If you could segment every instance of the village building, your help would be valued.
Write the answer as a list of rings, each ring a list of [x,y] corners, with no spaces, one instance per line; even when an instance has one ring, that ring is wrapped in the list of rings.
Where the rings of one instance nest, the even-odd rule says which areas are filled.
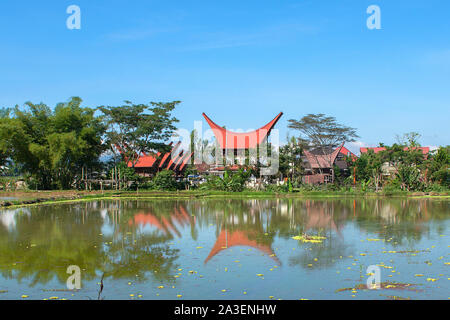
[[[226,169],[233,171],[236,171],[243,167],[247,162],[252,163],[249,161],[249,152],[252,151],[256,156],[256,151],[263,143],[267,142],[269,136],[272,130],[283,114],[281,111],[273,120],[256,130],[244,133],[240,132],[234,132],[220,126],[213,121],[203,112],[203,116],[209,125],[215,136],[219,148],[226,163],[220,163],[210,166],[209,173],[217,175],[222,175]]]
[[[203,115],[213,132],[225,162],[211,165],[204,163],[194,165],[199,172],[223,176],[225,170],[236,171],[245,166],[246,160],[251,149],[255,150],[260,147],[262,143],[266,142],[272,130],[283,114],[281,111],[275,118],[264,126],[254,131],[243,133],[230,131],[214,123],[204,112]],[[189,152],[181,149],[181,142],[177,142],[173,147],[171,151],[164,154],[158,153],[153,155],[144,153],[140,156],[134,166],[136,173],[142,176],[152,176],[157,172],[165,169],[174,171],[177,175],[181,175],[193,156],[193,152]],[[128,161],[128,167],[133,167],[132,163]]]
[[[311,150],[304,150],[304,154],[302,157],[305,173],[302,180],[306,184],[318,184],[333,183],[335,166],[337,167],[345,172],[348,170],[347,157],[350,157],[355,160],[358,157],[346,148],[343,143],[342,145],[335,149],[329,148],[318,148]]]
[[[181,175],[193,154],[181,149],[180,150],[181,142],[178,142],[173,146],[171,151],[163,154],[159,152],[153,155],[144,153],[139,157],[137,161],[134,165],[135,172],[141,176],[147,177],[148,176],[153,176],[157,172],[164,170],[173,170],[177,175]],[[134,167],[131,161],[127,162],[128,167]],[[169,145],[172,146],[172,143]]]

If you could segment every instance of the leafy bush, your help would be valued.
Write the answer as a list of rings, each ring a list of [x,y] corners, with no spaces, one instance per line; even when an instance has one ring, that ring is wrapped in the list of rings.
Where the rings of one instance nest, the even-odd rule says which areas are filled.
[[[401,165],[400,166],[396,175],[396,179],[400,182],[400,186],[402,190],[408,190],[406,191],[415,190],[420,190],[421,188],[420,172],[419,171],[415,166]]]
[[[448,191],[448,188],[444,186],[437,183],[434,183],[427,186],[424,191],[429,192],[443,192]]]
[[[288,184],[284,183],[286,184],[281,185],[271,184],[265,186],[265,191],[281,193],[284,192],[289,192],[289,188]]]
[[[172,191],[177,190],[178,184],[175,179],[173,171],[169,170],[165,170],[158,172],[152,180],[144,185],[144,188],[159,190]]]
[[[450,168],[443,168],[433,173],[432,178],[433,180],[446,187],[446,188],[450,188]]]
[[[227,169],[225,172],[223,178],[216,176],[208,176],[206,184],[202,185],[201,189],[214,190],[225,191],[240,192],[245,189],[245,184],[248,180],[251,174],[248,170],[241,169],[235,173],[230,173]]]

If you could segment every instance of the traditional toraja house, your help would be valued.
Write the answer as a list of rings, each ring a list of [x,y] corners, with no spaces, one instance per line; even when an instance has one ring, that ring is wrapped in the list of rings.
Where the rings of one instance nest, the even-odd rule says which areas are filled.
[[[148,154],[144,154],[140,156],[134,166],[135,172],[140,175],[145,176],[151,176],[157,172],[165,169],[169,170],[173,170],[176,174],[180,174],[185,168],[193,154],[180,149],[181,142],[177,142],[173,147],[171,151],[164,154],[159,153],[159,152],[155,155]],[[132,163],[128,162],[128,167],[133,167]]]
[[[346,157],[350,157],[353,159],[357,159],[356,155],[344,147],[344,142],[338,148],[334,149],[327,148],[323,148],[307,151],[309,150],[304,150],[303,162],[305,169],[305,174],[303,177],[303,182],[307,184],[314,184],[333,183],[333,171],[335,166],[342,170],[348,170],[348,167]]]
[[[238,163],[234,163],[234,158],[232,164],[227,168],[237,170],[245,163],[246,151],[251,149],[255,150],[260,147],[263,142],[266,142],[272,130],[283,114],[281,111],[274,119],[265,125],[258,129],[250,132],[240,133],[242,132],[234,132],[226,129],[220,126],[213,121],[204,113],[202,114],[212,130],[216,138],[219,148],[221,148],[224,156],[229,155],[234,155]],[[219,165],[212,169],[213,173],[214,171],[221,172],[226,168]]]

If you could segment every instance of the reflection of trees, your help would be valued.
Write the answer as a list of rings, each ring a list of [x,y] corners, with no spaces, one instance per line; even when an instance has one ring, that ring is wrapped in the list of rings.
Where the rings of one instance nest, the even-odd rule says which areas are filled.
[[[308,234],[319,234],[328,238],[321,243],[311,244],[298,244],[309,249],[307,250],[296,251],[296,255],[289,259],[289,263],[293,265],[300,265],[305,268],[310,267],[315,268],[329,266],[333,264],[340,256],[344,256],[348,246],[345,242],[341,234],[341,230],[347,218],[350,214],[351,208],[339,201],[331,200],[296,200],[290,199],[283,204],[277,206],[278,209],[272,216],[271,222],[274,228],[278,228],[279,235],[284,238],[289,239],[293,236],[305,233]]]
[[[15,229],[0,232],[0,268],[3,277],[19,279],[30,278],[33,286],[39,283],[46,283],[55,277],[61,282],[65,282],[67,278],[66,267],[73,264],[82,268],[84,279],[92,279],[95,275],[96,266],[103,255],[99,247],[95,248],[93,244],[96,242],[102,222],[100,215],[93,213],[83,216],[76,214],[60,214],[63,206],[54,206],[50,207],[35,207],[30,215],[17,213],[15,217]],[[69,211],[75,211],[73,207]],[[64,211],[68,210],[66,205]]]
[[[448,218],[448,214],[450,207],[449,201],[443,201],[427,199],[388,199],[384,198],[367,201],[358,200],[356,206],[357,218],[355,221],[359,228],[368,232],[377,234],[382,239],[389,240],[392,245],[402,245],[406,241],[411,246],[420,241],[424,234],[428,234],[430,226],[426,223],[431,220],[440,221]],[[444,225],[438,222],[437,229],[438,234],[444,232]]]
[[[90,280],[105,272],[105,279],[131,278],[143,281],[151,278],[161,282],[175,281],[172,275],[181,252],[170,245],[173,240],[188,236],[195,241],[199,233],[209,229],[212,224],[216,230],[216,237],[211,245],[210,259],[223,249],[235,245],[251,246],[276,259],[272,252],[272,246],[276,236],[291,242],[291,237],[302,233],[323,235],[328,238],[320,244],[300,244],[312,250],[297,250],[289,260],[290,264],[306,267],[311,264],[315,267],[330,266],[348,251],[348,247],[355,239],[345,239],[342,230],[346,223],[351,222],[361,230],[398,244],[407,241],[411,246],[433,227],[440,233],[444,232],[444,223],[436,223],[431,226],[425,222],[433,219],[438,222],[448,218],[449,201],[400,199],[336,199],[316,200],[284,199],[239,200],[235,199],[131,201],[99,201],[65,205],[44,206],[14,211],[1,211],[0,216],[0,271],[3,277],[21,280],[31,278],[31,285],[47,283],[55,277],[63,284],[67,280],[66,268],[70,265],[78,265],[82,270],[84,280]]]
[[[135,242],[130,239],[124,239],[123,241],[115,242],[108,247],[106,256],[107,258],[103,266],[105,274],[115,279],[128,278],[134,278],[138,281],[143,281],[148,280],[148,272],[150,271],[152,278],[160,282],[171,281],[174,279],[170,272],[175,269],[174,262],[178,257],[179,250],[170,248],[167,244],[154,245],[159,242],[160,236],[154,232],[138,238]]]
[[[32,287],[39,283],[44,284],[56,277],[60,283],[65,283],[68,276],[65,269],[70,265],[78,265],[82,270],[83,280],[91,280],[98,276],[96,271],[106,272],[105,277],[122,278],[136,278],[141,281],[146,279],[145,272],[150,272],[151,276],[160,281],[171,280],[169,270],[174,268],[173,264],[178,256],[178,251],[164,243],[172,238],[158,233],[138,233],[136,226],[129,226],[119,212],[124,208],[117,208],[117,202],[103,202],[103,201],[72,205],[62,205],[35,207],[29,215],[15,214],[15,227],[0,232],[0,270],[3,277],[21,280],[30,278]],[[105,223],[114,229],[112,234],[101,235],[102,229]]]

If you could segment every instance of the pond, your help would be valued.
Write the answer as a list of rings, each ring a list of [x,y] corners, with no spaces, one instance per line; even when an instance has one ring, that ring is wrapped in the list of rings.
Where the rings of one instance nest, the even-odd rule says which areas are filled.
[[[450,295],[450,201],[443,199],[273,199],[239,199],[177,200],[107,200],[0,210],[0,299],[127,299],[447,299]],[[67,288],[68,267],[73,265],[79,267],[82,288],[71,290]],[[366,285],[368,278],[379,278],[379,289],[369,289]],[[99,292],[101,281],[104,289]]]

